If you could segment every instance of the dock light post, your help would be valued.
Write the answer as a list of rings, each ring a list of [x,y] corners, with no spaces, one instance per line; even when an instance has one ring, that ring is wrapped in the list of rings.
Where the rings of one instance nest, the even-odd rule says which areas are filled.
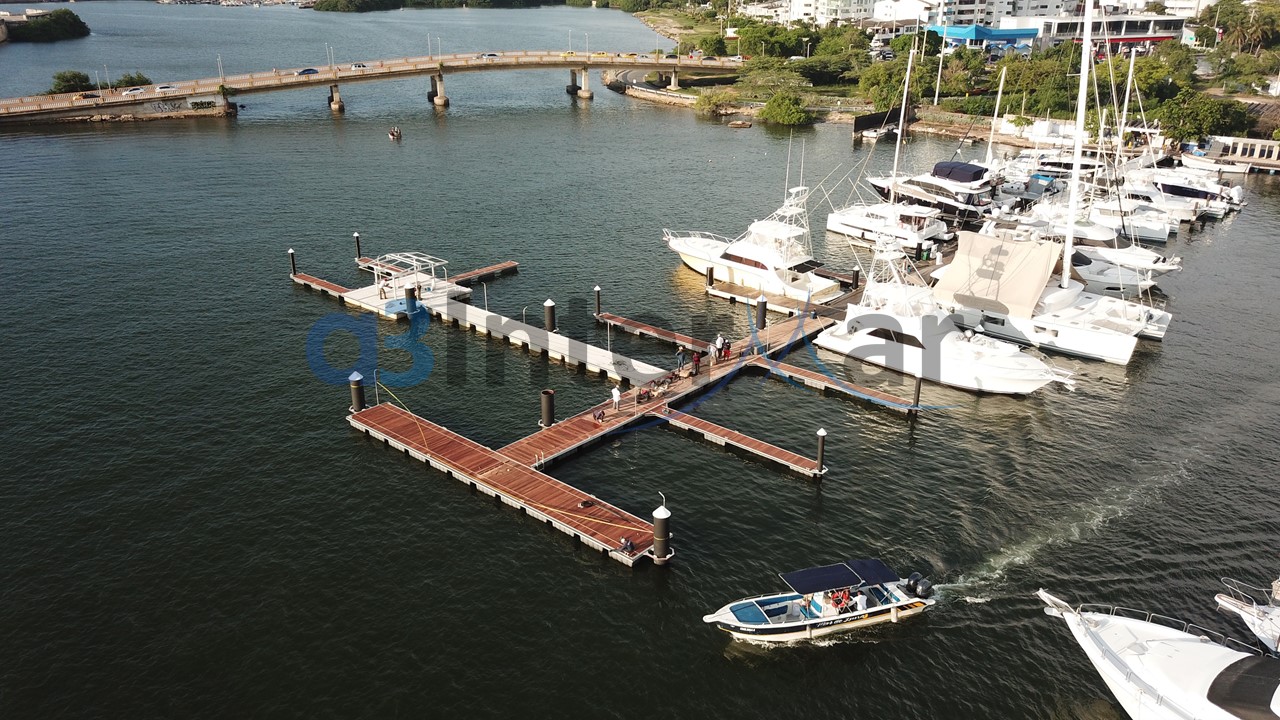
[[[572,30],[571,28],[568,32],[568,40],[569,38],[568,47],[568,51],[572,52]]]
[[[356,256],[357,259],[363,257],[361,249],[361,237],[358,232],[354,232],[353,236],[355,244]]]
[[[601,294],[601,289],[599,285],[594,286],[595,300],[595,314],[597,317],[601,315],[602,311]]]
[[[218,73],[220,82],[225,82],[225,78],[220,54],[217,54],[217,61]]]
[[[103,89],[102,84],[99,75],[98,71],[95,70],[95,83],[100,93]]]
[[[483,289],[484,305],[486,312],[489,309],[487,297],[487,283],[484,281],[480,281]]]
[[[522,308],[522,323],[527,325],[527,310],[528,304]]]
[[[816,456],[818,477],[820,482],[824,469],[825,445],[825,440],[827,433],[824,428],[819,428],[816,433],[817,437],[817,458]]]
[[[351,396],[351,406],[350,410],[353,414],[361,412],[365,407],[365,394],[363,384],[363,376],[358,372],[353,372],[349,377],[349,384]]]
[[[669,525],[671,514],[665,505],[665,495],[659,493],[662,498],[662,504],[653,511],[653,540],[652,551],[654,564],[660,566],[665,565],[674,554],[669,545],[670,536]]]
[[[291,248],[287,250],[289,258],[291,269],[291,275],[297,275],[296,263],[295,254],[294,250]]]
[[[545,328],[548,333],[552,333],[556,332],[556,305],[552,299],[548,298],[544,303],[544,322]]]

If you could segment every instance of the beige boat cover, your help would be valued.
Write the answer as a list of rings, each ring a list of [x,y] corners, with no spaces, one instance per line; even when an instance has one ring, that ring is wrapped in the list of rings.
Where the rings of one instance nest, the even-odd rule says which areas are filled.
[[[1052,271],[1061,253],[1061,246],[1050,242],[1008,240],[962,230],[958,235],[958,246],[954,259],[933,291],[942,305],[958,305],[982,311],[997,312],[1011,317],[1030,318],[1048,283]]]

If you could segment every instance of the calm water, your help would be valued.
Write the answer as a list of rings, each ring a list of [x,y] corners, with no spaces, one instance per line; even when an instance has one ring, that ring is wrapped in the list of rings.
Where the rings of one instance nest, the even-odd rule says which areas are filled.
[[[453,107],[439,115],[425,103],[426,80],[344,86],[345,117],[331,118],[321,89],[253,96],[238,120],[4,130],[1,353],[11,387],[0,449],[0,717],[652,717],[872,717],[1118,718],[1119,711],[1063,625],[1042,615],[1030,593],[1044,586],[1073,601],[1115,602],[1243,633],[1211,611],[1218,576],[1270,580],[1276,569],[1277,382],[1273,232],[1280,194],[1273,177],[1250,177],[1248,210],[1170,242],[1188,270],[1166,281],[1177,323],[1164,344],[1144,343],[1128,369],[1059,359],[1081,375],[1079,387],[1018,400],[925,389],[925,402],[954,406],[918,422],[771,381],[743,377],[699,406],[700,415],[812,455],[816,428],[827,428],[830,477],[820,488],[661,429],[631,433],[555,468],[554,475],[646,517],[664,491],[674,514],[676,563],[629,571],[355,434],[345,425],[346,389],[322,384],[307,367],[307,332],[338,305],[290,284],[286,248],[296,249],[301,269],[353,285],[351,232],[362,232],[366,253],[416,249],[447,258],[456,271],[513,258],[521,274],[488,283],[489,307],[516,318],[554,297],[565,333],[667,364],[671,349],[633,336],[608,338],[591,323],[591,286],[602,285],[607,309],[703,336],[746,332],[746,313],[710,299],[660,242],[663,226],[735,233],[772,210],[796,178],[830,187],[856,164],[887,168],[892,147],[853,148],[839,125],[799,132],[741,131],[603,91],[588,105],[565,96],[563,72],[468,74],[448,81]],[[172,7],[127,2],[76,5],[95,35],[55,46],[0,46],[0,96],[39,92],[59,69],[142,71],[158,82],[215,74],[218,53],[228,73],[322,63],[328,42],[341,60],[423,54],[428,32],[452,52],[575,46],[624,51],[651,49],[654,34],[621,12],[580,10],[394,12],[355,17],[273,8]],[[812,647],[761,649],[731,642],[699,619],[729,599],[779,587],[776,571],[868,554],[931,575],[945,587],[931,616]],[[607,397],[606,385],[462,333],[432,325],[424,340],[437,362],[428,382],[396,392],[415,411],[491,446],[535,430],[540,388],[556,388],[562,413]],[[898,380],[804,351],[792,359],[896,390]],[[951,155],[951,144],[919,139],[905,153],[914,168]],[[336,335],[321,350],[334,366],[353,361],[355,341]],[[849,250],[818,238],[819,255],[847,268]],[[383,350],[383,368],[407,368],[404,353]],[[405,130],[402,144],[386,141],[388,124]]]

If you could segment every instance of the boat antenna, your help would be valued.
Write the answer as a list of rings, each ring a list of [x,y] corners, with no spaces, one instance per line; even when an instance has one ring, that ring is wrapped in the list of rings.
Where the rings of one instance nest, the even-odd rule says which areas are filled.
[[[791,156],[794,137],[794,130],[792,130],[789,135],[788,142],[788,150],[786,166],[786,171],[784,177],[784,201],[786,199],[790,185],[789,177]]]
[[[1063,257],[1060,287],[1064,289],[1069,286],[1071,269],[1071,259],[1077,219],[1080,204],[1081,166],[1085,128],[1088,78],[1092,68],[1092,36],[1093,0],[1085,0],[1084,5],[1083,30],[1081,41],[1081,73],[1078,87],[1076,115],[1076,129],[1073,146],[1073,158],[1067,222],[1063,248]]]

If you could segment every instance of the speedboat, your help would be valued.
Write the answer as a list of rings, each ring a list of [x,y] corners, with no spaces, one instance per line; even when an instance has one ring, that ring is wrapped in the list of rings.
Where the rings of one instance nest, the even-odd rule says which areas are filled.
[[[858,559],[779,574],[789,591],[736,600],[703,617],[703,621],[729,633],[736,639],[761,642],[790,642],[808,640],[885,622],[897,622],[902,618],[922,613],[936,602],[931,583],[914,572],[905,581],[879,559]]]
[[[388,132],[389,139],[393,140],[400,140],[402,136],[402,133],[398,126],[392,126]]]
[[[886,244],[880,247],[866,276],[868,280],[860,302],[848,306],[844,320],[822,332],[813,342],[820,347],[911,376],[970,391],[1003,394],[1028,394],[1054,381],[1071,385],[1071,373],[1054,368],[1025,352],[1020,346],[960,329],[949,314],[939,309],[928,286],[905,281],[899,265],[911,265],[904,253]]]
[[[1222,583],[1227,587],[1229,592],[1216,595],[1215,600],[1219,608],[1235,613],[1273,654],[1278,652],[1277,646],[1280,641],[1280,579],[1273,582],[1269,590],[1252,586],[1230,578],[1223,578]]]
[[[848,236],[852,243],[865,247],[875,247],[879,238],[887,236],[893,238],[903,249],[914,249],[932,250],[939,243],[951,237],[946,225],[939,217],[941,213],[938,209],[916,205],[884,202],[880,203],[852,205],[832,212],[827,217],[826,230]]]
[[[1246,163],[1234,162],[1220,158],[1210,157],[1200,151],[1184,152],[1178,157],[1184,167],[1226,174],[1248,174],[1252,168],[1252,164]]]
[[[1260,720],[1280,717],[1275,708],[1280,708],[1280,661],[1260,654],[1256,649],[1207,629],[1159,615],[1109,606],[1085,605],[1075,608],[1042,589],[1037,594],[1046,605],[1045,614],[1063,619],[1079,645],[1125,711],[1136,720]]]
[[[876,140],[887,135],[895,134],[896,130],[896,126],[892,124],[883,127],[867,129],[861,132],[861,136],[865,139]]]
[[[1119,189],[1123,200],[1153,207],[1173,220],[1180,222],[1193,222],[1206,212],[1206,204],[1200,200],[1173,196],[1165,193],[1149,182],[1134,182],[1127,180]]]
[[[744,234],[733,239],[705,232],[674,232],[664,228],[664,238],[670,249],[678,253],[685,264],[699,273],[712,273],[712,279],[744,286],[754,290],[818,304],[837,297],[842,291],[838,281],[819,276],[813,271],[822,265],[812,257],[806,201],[810,188],[802,186],[791,188],[783,205],[766,219],[753,222]]]

